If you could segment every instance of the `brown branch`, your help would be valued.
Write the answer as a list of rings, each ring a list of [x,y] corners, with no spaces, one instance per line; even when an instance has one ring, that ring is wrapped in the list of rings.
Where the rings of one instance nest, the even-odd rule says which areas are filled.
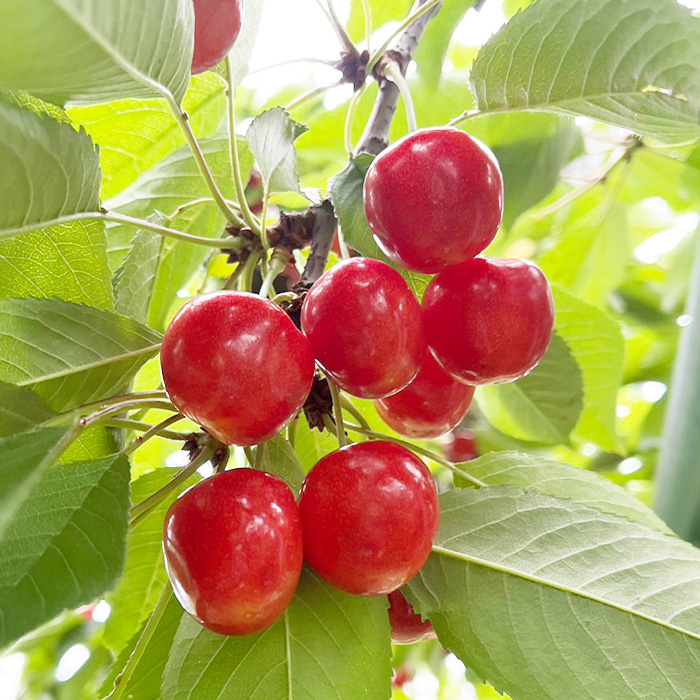
[[[309,289],[313,284],[323,273],[337,228],[337,222],[332,205],[329,200],[324,200],[322,204],[315,209],[316,214],[311,235],[311,248],[309,257],[299,283],[294,287],[297,291]]]
[[[391,124],[398,105],[399,91],[395,84],[383,76],[382,69],[383,58],[375,69],[376,76],[379,81],[379,92],[365,130],[361,137],[356,149],[357,153],[365,152],[376,155],[388,146]],[[386,53],[386,59],[395,61],[399,66],[403,76],[415,54],[428,23],[440,10],[442,4],[438,4],[435,8],[419,18],[407,29],[397,42],[395,48]],[[423,5],[427,0],[418,0],[416,7]]]

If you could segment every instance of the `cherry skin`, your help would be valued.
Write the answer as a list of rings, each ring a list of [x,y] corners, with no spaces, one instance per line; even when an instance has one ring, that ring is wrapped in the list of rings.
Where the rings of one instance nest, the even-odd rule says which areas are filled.
[[[472,401],[474,388],[457,381],[445,372],[431,355],[428,355],[419,373],[409,386],[394,395],[376,401],[375,406],[382,420],[391,428],[402,435],[417,439],[428,439],[438,437],[448,432],[462,421]]]
[[[323,578],[336,587],[351,594],[368,596],[385,595],[399,588],[416,575],[429,556],[439,523],[439,507],[435,483],[425,464],[406,448],[384,441],[352,444],[323,457],[306,477],[299,498],[306,561]]]
[[[404,280],[398,272],[383,262],[364,258],[352,258],[342,262],[323,274],[310,290],[304,302],[301,319],[303,330],[310,342],[316,359],[323,369],[339,386],[355,396],[368,399],[381,398],[397,392],[407,386],[418,373],[426,354],[426,347],[420,306]]]
[[[503,205],[503,181],[497,161],[489,149],[477,139],[455,128],[430,128],[417,131],[399,141],[381,153],[370,166],[364,184],[364,206],[368,223],[379,245],[392,260],[410,269],[428,273],[433,273],[470,259],[485,249],[495,236],[501,221]]]
[[[450,462],[457,463],[461,463],[475,459],[478,455],[478,451],[475,437],[471,431],[463,429],[458,429],[451,433],[447,442],[444,447],[444,452],[446,457]]]
[[[242,0],[194,0],[195,27],[194,32],[194,52],[191,69],[193,75],[201,73],[217,65],[231,50],[240,32],[243,12]]]
[[[550,288],[546,278],[536,265],[528,261],[479,257],[448,269],[435,276],[428,286],[423,300],[424,318],[430,350],[444,370],[462,382],[475,385],[512,382],[525,375],[535,367],[545,354],[553,331],[554,309]]]
[[[271,438],[299,412],[310,391],[314,373],[314,360],[309,343],[280,308],[270,301],[248,293],[221,291],[197,297],[183,306],[166,331],[161,350],[162,377],[170,399],[179,411],[224,443],[249,446]]]
[[[233,469],[206,479],[183,494],[169,509],[164,524],[163,547],[168,575],[177,599],[185,610],[206,628],[221,635],[247,635],[266,629],[284,612],[294,595],[300,576],[303,560],[301,522],[293,494],[285,483],[273,475],[254,469]]]
[[[391,630],[391,639],[394,644],[411,644],[419,641],[437,638],[432,626],[429,620],[423,621],[403,595],[401,591],[397,590],[388,595],[389,605],[388,613]]]

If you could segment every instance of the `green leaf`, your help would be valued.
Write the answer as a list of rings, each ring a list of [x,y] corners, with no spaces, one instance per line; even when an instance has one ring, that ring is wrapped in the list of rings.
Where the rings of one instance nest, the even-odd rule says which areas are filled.
[[[265,443],[262,459],[262,468],[284,480],[297,495],[306,473],[298,456],[291,444],[280,434]]]
[[[269,192],[301,192],[299,178],[296,168],[296,152],[294,143],[308,128],[294,121],[283,108],[275,107],[262,113],[255,118],[248,129],[246,135],[249,147],[260,170],[265,189]]]
[[[165,102],[157,99],[147,100],[130,99],[110,101],[106,104],[71,107],[67,112],[75,125],[82,125],[95,143],[99,144],[102,175],[102,196],[105,200],[115,196],[175,149],[184,143],[184,137]],[[193,77],[183,102],[183,110],[187,112],[192,130],[201,138],[212,136],[220,125],[224,110],[223,82],[209,72]]]
[[[83,130],[77,132],[68,125],[6,103],[0,99],[0,161],[4,165],[0,169],[0,189],[3,193],[4,205],[0,211],[0,240],[27,231],[50,226],[71,215],[99,210],[100,161],[91,140]],[[0,27],[5,27],[2,18],[2,6],[10,0],[0,0]],[[10,63],[20,66],[14,57]],[[5,63],[0,56],[0,67]]]
[[[421,614],[429,617],[442,643],[500,691],[522,700],[601,699],[637,700],[641,697],[672,699],[692,698],[697,691],[696,661],[700,652],[700,553],[688,544],[638,524],[568,501],[501,486],[478,489],[457,489],[441,496],[441,526],[432,554],[422,572],[406,587],[407,597]]]
[[[106,311],[54,300],[23,299],[19,300],[0,300],[0,380],[35,391],[52,410],[65,411],[85,403],[103,398],[123,387],[145,361],[157,353],[161,336],[136,322]]]
[[[241,31],[233,48],[229,53],[228,58],[232,67],[232,77],[234,85],[238,85],[248,73],[248,66],[259,31],[264,4],[264,0],[247,0],[243,4],[244,13]]]
[[[558,335],[554,334],[548,349],[540,364],[527,376],[513,383],[481,387],[479,391],[479,404],[490,423],[499,430],[518,439],[548,444],[567,444],[571,432],[578,423],[583,404],[583,389],[581,372],[568,347]]]
[[[304,700],[330,699],[339,700],[380,700],[391,696],[390,642],[386,598],[363,598],[348,595],[324,583],[313,574],[305,570],[294,599],[282,618],[262,633],[244,637],[220,637],[206,630],[188,617],[183,617],[163,677],[162,696],[175,700],[204,698],[261,700],[265,698]]]
[[[7,437],[30,430],[55,416],[55,412],[51,411],[39,397],[28,389],[20,388],[0,381],[0,437]]]
[[[169,215],[182,205],[197,199],[211,197],[189,149],[181,148],[170,155],[142,176],[132,185],[106,204],[108,208],[138,218],[148,218],[155,211],[161,211]],[[147,324],[156,329],[164,330],[171,305],[176,301],[178,293],[204,263],[211,250],[199,245],[163,238],[161,242],[157,276],[153,284]],[[180,230],[202,236],[223,237],[225,222],[223,215],[213,203],[188,209],[171,224]],[[230,173],[228,138],[218,137],[203,140],[199,143],[225,197],[235,199]],[[111,263],[114,269],[122,265],[134,241],[134,227],[118,225],[108,228],[108,243]],[[252,156],[243,140],[239,142],[244,180],[248,178],[252,168]]]
[[[104,627],[104,642],[114,651],[118,653],[127,645],[130,639],[140,628],[156,605],[167,581],[162,548],[163,526],[166,513],[172,503],[182,491],[192,485],[193,480],[180,486],[129,532],[124,574],[115,590],[109,597],[112,612]],[[132,503],[139,503],[171,481],[177,469],[160,468],[142,476],[132,483]]]
[[[29,0],[19,3],[9,0],[1,0],[0,5],[0,90],[24,90],[51,102],[97,102],[126,97],[153,97],[171,93],[179,102],[186,90],[193,49],[193,8],[189,0],[153,0],[136,4],[126,0]]]
[[[665,523],[631,493],[596,473],[557,462],[540,456],[513,452],[492,452],[461,466],[465,471],[488,485],[505,485],[573,502],[612,515],[627,519],[666,534],[672,533]]]
[[[372,21],[372,28],[373,32],[389,22],[394,21],[399,22],[405,18],[412,3],[408,0],[368,0]],[[347,24],[347,30],[352,40],[358,42],[365,39],[365,20],[362,0],[352,0],[350,14]]]
[[[428,87],[435,89],[439,84],[442,73],[443,64],[454,32],[470,8],[475,5],[476,0],[453,0],[443,4],[438,14],[429,22],[418,46],[415,58],[418,74]]]
[[[111,275],[107,255],[104,226],[102,222],[77,221],[70,223],[24,234],[0,244],[0,298],[55,298],[74,303],[80,303],[104,309],[114,309],[114,302],[110,279]]]
[[[0,467],[0,543],[8,525],[27,499],[32,489],[47,469],[51,467],[73,436],[73,426],[56,428],[47,428],[39,431],[19,434],[0,439],[0,452],[2,456]],[[5,399],[4,395],[0,394]]]
[[[482,48],[472,68],[471,82],[480,112],[540,110],[582,115],[672,142],[682,142],[700,137],[697,114],[700,103],[700,23],[674,0],[590,0],[573,4],[570,0],[539,0],[516,16]]]
[[[583,412],[574,432],[579,438],[592,441],[604,449],[615,451],[620,449],[616,428],[616,414],[617,392],[622,382],[624,343],[619,324],[604,312],[577,299],[553,286],[552,290],[556,313],[555,330],[568,346],[581,371],[583,382],[584,399]]]
[[[108,590],[122,571],[127,527],[127,511],[129,503],[129,462],[123,455],[114,455],[102,460],[58,466],[45,472],[12,519],[0,541],[0,647],[5,645],[67,608],[87,603]]]
[[[322,433],[315,429],[310,428],[304,415],[302,414],[299,419],[296,436],[295,449],[304,470],[306,472],[310,471],[322,457],[338,448],[337,438],[326,430]]]

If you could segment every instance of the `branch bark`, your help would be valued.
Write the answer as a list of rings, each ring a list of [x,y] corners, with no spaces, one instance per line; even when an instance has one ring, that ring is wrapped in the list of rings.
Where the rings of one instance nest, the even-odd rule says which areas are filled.
[[[325,200],[317,209],[311,237],[312,240],[310,254],[297,288],[301,290],[310,288],[313,284],[323,273],[337,228],[337,220],[330,200]]]

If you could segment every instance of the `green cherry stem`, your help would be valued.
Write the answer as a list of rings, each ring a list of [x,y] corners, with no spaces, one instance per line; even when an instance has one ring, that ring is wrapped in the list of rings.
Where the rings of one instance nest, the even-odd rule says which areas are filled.
[[[225,61],[226,71],[226,89],[228,125],[228,130],[230,150],[231,171],[242,216],[245,222],[254,233],[261,235],[261,228],[251,211],[245,195],[245,189],[242,176],[236,131],[235,102],[235,87],[233,81],[233,71],[231,59],[229,56]]]
[[[213,197],[204,197],[197,199],[185,203],[179,206],[168,216],[166,218],[167,223],[170,224],[182,214],[190,209],[195,208],[209,204],[217,204]],[[240,209],[238,203],[226,200],[228,205],[233,209]]]
[[[405,110],[408,128],[408,132],[412,133],[417,130],[417,123],[414,105],[410,90],[407,82],[397,63],[391,63],[386,70],[387,77],[396,85],[403,101]]]
[[[370,426],[364,417],[347,396],[341,393],[340,396],[342,408],[351,414],[356,421],[365,429],[370,430]]]
[[[171,431],[166,430],[172,425],[180,421],[184,418],[180,413],[167,418],[159,423],[150,427],[140,436],[135,438],[124,450],[124,454],[128,456],[142,446],[153,437],[158,436],[169,438]],[[170,439],[180,439],[185,434],[171,433],[177,437]]]
[[[286,266],[286,262],[277,255],[273,254],[270,260],[268,270],[263,281],[259,292],[259,296],[266,299],[270,296],[270,292],[275,280],[284,270]]]
[[[351,159],[353,156],[354,146],[352,140],[352,129],[362,97],[367,89],[367,83],[364,83],[360,89],[354,93],[349,105],[344,128],[344,138],[345,148],[348,155]]]
[[[436,454],[431,451],[404,440],[390,436],[350,424],[346,424],[346,428],[352,432],[356,432],[375,439],[389,441],[400,445],[410,450],[418,453],[439,464],[478,487],[486,487],[485,483],[465,472],[454,464]]]
[[[100,421],[100,425],[104,426],[144,432],[147,433],[151,428],[156,427],[151,424],[134,419],[126,418],[112,417]],[[163,438],[175,441],[182,442],[186,441],[191,435],[175,431],[163,430],[157,434]],[[181,416],[178,420],[182,420]]]
[[[255,469],[262,469],[264,455],[265,453],[265,443],[262,443],[257,446],[255,453],[254,465],[253,465]]]
[[[342,414],[341,396],[339,390],[333,381],[327,377],[328,384],[331,394],[333,402],[333,406],[335,427],[339,447],[344,447],[346,444],[346,438],[344,420]]]
[[[190,125],[188,116],[180,107],[172,96],[166,96],[166,100],[171,111],[187,142],[194,157],[201,175],[206,183],[214,199],[228,221],[233,224],[240,224],[240,219],[236,213],[230,208],[226,200],[223,196],[206,161],[205,157]]]
[[[370,48],[371,35],[373,30],[372,25],[372,18],[368,0],[361,0],[364,15],[365,25],[365,29],[366,49],[368,53],[371,53]]]
[[[316,97],[324,93],[330,89],[339,85],[339,82],[335,81],[335,82],[314,88],[304,93],[294,100],[286,105],[284,108],[287,112],[295,111]]]

